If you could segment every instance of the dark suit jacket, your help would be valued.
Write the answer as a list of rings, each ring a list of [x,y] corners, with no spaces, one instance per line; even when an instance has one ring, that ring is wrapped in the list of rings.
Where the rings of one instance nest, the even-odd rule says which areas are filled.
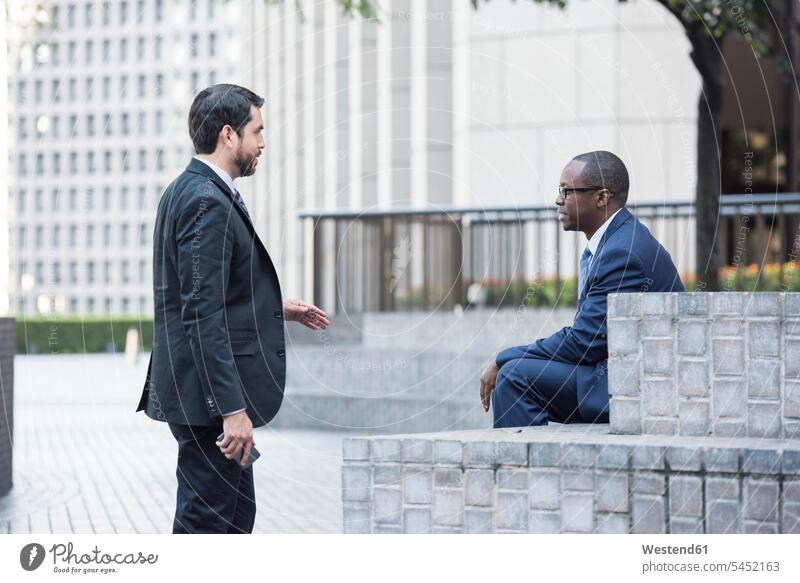
[[[524,358],[550,359],[579,365],[577,372],[577,395],[581,417],[588,421],[608,421],[607,336],[607,293],[620,293],[684,291],[679,275],[669,254],[652,235],[627,209],[623,207],[613,219],[602,237],[588,271],[584,293],[578,298],[577,312],[572,326],[565,327],[548,337],[536,341],[532,344],[509,348],[499,353],[495,361],[499,367],[515,359]]]
[[[285,348],[282,300],[278,277],[271,260],[245,211],[233,201],[232,194],[222,179],[203,162],[193,159],[184,172],[167,188],[160,201],[155,224],[153,270],[155,319],[153,348],[147,377],[137,411],[144,410],[150,418],[181,424],[211,426],[222,425],[221,415],[245,408],[255,426],[263,426],[274,417],[281,405],[285,380]]]

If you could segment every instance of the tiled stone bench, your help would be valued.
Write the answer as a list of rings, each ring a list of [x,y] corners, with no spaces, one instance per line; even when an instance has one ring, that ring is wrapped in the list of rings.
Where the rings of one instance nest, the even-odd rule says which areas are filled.
[[[344,532],[400,533],[521,532],[546,533],[689,533],[800,532],[800,440],[702,438],[681,436],[625,436],[609,434],[609,425],[555,425],[526,429],[517,434],[498,430],[456,432],[345,439],[344,446],[343,490]]]
[[[610,294],[608,308],[610,421],[614,433],[777,438],[800,438],[800,293],[647,293],[643,294]]]
[[[346,532],[489,532],[800,533],[800,293],[646,293],[610,295],[608,317],[610,424],[537,427],[520,431],[498,430],[403,435],[347,440],[344,445],[343,486],[344,527]]]

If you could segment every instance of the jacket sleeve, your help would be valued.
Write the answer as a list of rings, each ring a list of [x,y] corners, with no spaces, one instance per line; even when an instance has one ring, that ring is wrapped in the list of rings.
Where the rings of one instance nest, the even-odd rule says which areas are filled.
[[[230,220],[231,208],[210,193],[210,186],[203,185],[204,193],[194,196],[180,213],[176,223],[176,259],[180,290],[182,323],[188,335],[195,366],[204,390],[204,398],[208,403],[211,397],[219,414],[246,408],[245,398],[231,348],[224,309],[234,245],[234,238]]]
[[[548,337],[537,340],[532,344],[512,347],[501,351],[496,358],[496,363],[499,368],[513,359],[528,358],[545,359],[577,364],[594,364],[607,358],[607,294],[612,293],[639,292],[644,290],[648,280],[640,260],[634,253],[623,249],[609,249],[601,254],[597,259],[603,262],[604,269],[596,271],[594,281],[577,314],[572,326],[565,327]]]

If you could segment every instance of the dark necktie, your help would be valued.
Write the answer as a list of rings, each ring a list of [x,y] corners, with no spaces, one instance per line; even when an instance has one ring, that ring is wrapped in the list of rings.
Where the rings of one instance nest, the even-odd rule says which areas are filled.
[[[590,261],[592,254],[587,246],[584,250],[580,258],[578,288],[579,292],[578,297],[583,297],[585,293],[584,287],[586,283],[586,279]]]
[[[236,203],[242,210],[245,214],[249,220],[252,220],[243,199],[238,191],[234,189],[234,194],[233,196]]]

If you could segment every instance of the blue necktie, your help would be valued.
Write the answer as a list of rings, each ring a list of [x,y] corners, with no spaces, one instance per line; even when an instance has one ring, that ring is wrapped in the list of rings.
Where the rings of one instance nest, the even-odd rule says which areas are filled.
[[[585,286],[589,264],[592,254],[587,246],[584,250],[580,258],[579,271],[578,288],[579,292],[578,297],[583,297],[585,294],[584,286]]]

